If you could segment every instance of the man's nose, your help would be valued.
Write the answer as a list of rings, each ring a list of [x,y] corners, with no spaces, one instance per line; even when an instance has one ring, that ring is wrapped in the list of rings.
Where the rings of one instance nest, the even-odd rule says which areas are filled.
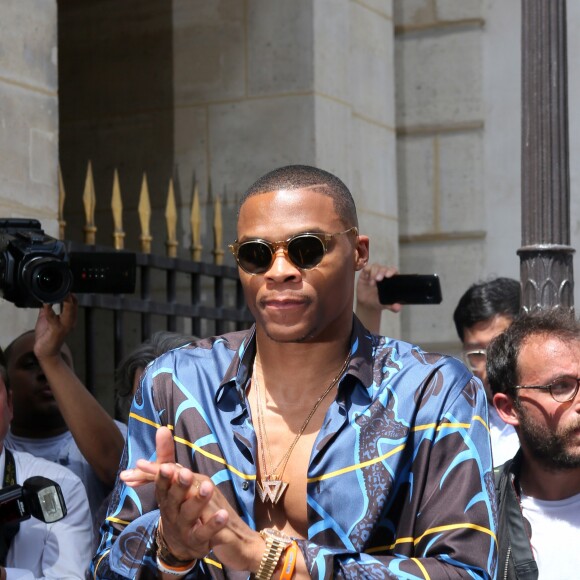
[[[267,275],[273,278],[279,278],[281,277],[285,279],[289,277],[300,275],[300,270],[293,264],[283,247],[279,247],[275,252],[273,261],[271,266],[267,273]]]

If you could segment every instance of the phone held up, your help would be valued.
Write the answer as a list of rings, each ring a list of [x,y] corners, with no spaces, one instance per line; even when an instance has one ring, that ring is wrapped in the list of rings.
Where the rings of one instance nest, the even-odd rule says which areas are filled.
[[[380,304],[438,304],[442,302],[442,296],[440,282],[439,278],[437,274],[398,274],[377,282],[377,286]]]

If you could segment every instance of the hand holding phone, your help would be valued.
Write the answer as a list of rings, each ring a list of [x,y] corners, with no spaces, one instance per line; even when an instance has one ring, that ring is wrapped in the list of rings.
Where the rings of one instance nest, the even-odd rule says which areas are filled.
[[[442,297],[439,276],[436,274],[397,274],[377,282],[377,287],[380,304],[438,304],[442,302]]]

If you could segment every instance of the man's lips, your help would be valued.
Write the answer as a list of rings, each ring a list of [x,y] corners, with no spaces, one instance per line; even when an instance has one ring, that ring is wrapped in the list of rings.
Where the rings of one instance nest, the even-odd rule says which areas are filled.
[[[308,304],[310,302],[304,297],[289,297],[287,298],[265,298],[260,301],[263,307],[268,309],[281,310],[287,310],[302,307]]]
[[[49,386],[46,386],[38,391],[38,394],[42,397],[48,399],[54,399],[54,395],[51,390]]]

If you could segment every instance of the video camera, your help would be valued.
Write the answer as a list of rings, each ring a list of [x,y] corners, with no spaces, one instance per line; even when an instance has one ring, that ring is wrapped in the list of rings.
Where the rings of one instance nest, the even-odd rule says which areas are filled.
[[[67,513],[66,505],[59,484],[42,476],[34,476],[25,480],[22,486],[17,484],[4,487],[0,491],[0,527],[18,522],[34,517],[46,523],[53,523],[65,517]]]
[[[95,251],[77,252],[68,252],[64,242],[51,237],[44,233],[38,220],[17,218],[7,219],[0,218],[0,291],[4,299],[14,303],[18,307],[37,307],[44,303],[60,303],[70,292],[83,293],[133,293],[135,289],[136,269],[136,257],[134,253],[121,251],[99,252]]]

